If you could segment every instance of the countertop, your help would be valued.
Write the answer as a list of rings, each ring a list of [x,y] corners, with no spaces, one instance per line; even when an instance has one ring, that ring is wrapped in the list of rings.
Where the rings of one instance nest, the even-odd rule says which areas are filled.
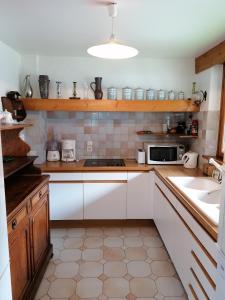
[[[37,166],[41,168],[42,172],[91,172],[89,171],[96,172],[105,172],[120,171],[118,172],[125,171],[123,172],[130,171],[143,171],[147,172],[151,170],[153,167],[152,165],[142,164],[138,164],[135,159],[124,159],[125,165],[126,166],[117,167],[119,166],[113,167],[88,167],[84,166],[85,160],[81,160],[77,162],[60,162],[62,161],[54,162],[46,162]]]
[[[120,172],[124,171],[137,172],[144,172],[155,171],[157,176],[161,179],[170,190],[179,200],[195,219],[216,242],[217,238],[218,232],[218,227],[213,224],[206,215],[205,215],[196,207],[192,201],[175,186],[169,181],[168,177],[175,176],[183,176],[200,177],[205,176],[201,169],[186,169],[182,166],[178,165],[156,165],[138,164],[135,159],[125,159],[125,166],[121,167],[85,167],[84,165],[85,159],[78,162],[67,163],[63,162],[46,162],[40,165],[36,165],[44,172]]]

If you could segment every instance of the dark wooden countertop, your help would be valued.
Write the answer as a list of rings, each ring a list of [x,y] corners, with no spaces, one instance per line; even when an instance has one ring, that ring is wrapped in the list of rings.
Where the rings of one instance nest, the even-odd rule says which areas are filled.
[[[49,176],[45,175],[23,175],[21,176],[13,176],[5,180],[6,205],[7,216],[8,220],[14,212],[19,210],[23,204],[27,199],[27,197],[31,197],[37,192],[37,188],[41,185],[39,184],[44,184],[48,182],[49,178]]]

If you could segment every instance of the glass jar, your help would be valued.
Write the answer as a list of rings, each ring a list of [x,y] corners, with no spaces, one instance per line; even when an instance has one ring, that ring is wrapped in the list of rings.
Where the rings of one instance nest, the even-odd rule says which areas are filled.
[[[146,91],[146,100],[155,100],[155,94],[156,94],[154,89],[149,89],[147,90]]]
[[[111,87],[107,89],[107,99],[113,100],[117,100],[117,89],[115,87]]]
[[[158,94],[158,99],[161,100],[165,100],[165,91],[161,89],[159,91],[158,89],[157,96]]]
[[[168,92],[168,99],[171,100],[175,100],[176,99],[176,95],[175,91],[171,90]]]
[[[132,88],[128,87],[126,87],[122,89],[122,99],[127,100],[132,100],[133,91]]]
[[[184,100],[184,93],[185,92],[181,91],[178,93],[178,99],[180,100]]]
[[[135,91],[135,100],[144,100],[144,89],[140,88],[136,88]]]

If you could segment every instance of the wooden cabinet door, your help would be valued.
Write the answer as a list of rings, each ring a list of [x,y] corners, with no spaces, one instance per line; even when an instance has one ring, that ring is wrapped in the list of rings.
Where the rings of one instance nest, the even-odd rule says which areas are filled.
[[[40,207],[35,210],[31,217],[32,242],[33,250],[32,257],[33,255],[33,263],[34,271],[36,270],[43,257],[43,255],[45,252],[49,244],[49,225],[48,216],[49,212],[48,203],[48,195],[46,195],[44,200],[39,200],[43,202],[42,203]]]
[[[29,223],[27,219],[20,223],[13,233],[13,237],[9,243],[10,262],[11,278],[12,288],[13,300],[18,300],[22,299],[23,295],[31,280],[31,275],[30,252],[30,248],[29,227]]]

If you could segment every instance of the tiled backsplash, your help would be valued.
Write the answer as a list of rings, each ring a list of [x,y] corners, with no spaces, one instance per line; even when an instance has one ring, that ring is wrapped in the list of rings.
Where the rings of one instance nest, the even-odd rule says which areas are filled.
[[[136,150],[143,147],[143,141],[175,141],[171,137],[166,138],[151,136],[139,136],[135,133],[140,130],[151,130],[154,132],[158,132],[162,131],[162,125],[169,115],[171,122],[175,126],[178,121],[186,119],[187,114],[183,113],[120,113],[96,112],[92,113],[82,112],[37,112],[29,112],[28,117],[29,121],[33,122],[36,125],[31,129],[26,130],[25,138],[33,150],[37,151],[40,157],[39,162],[45,160],[46,140],[51,140],[53,136],[59,140],[66,139],[75,139],[77,148],[77,159],[94,157],[101,158],[132,158],[136,157]],[[87,141],[93,141],[93,150],[91,154],[87,152]],[[182,143],[187,141],[178,140]]]

